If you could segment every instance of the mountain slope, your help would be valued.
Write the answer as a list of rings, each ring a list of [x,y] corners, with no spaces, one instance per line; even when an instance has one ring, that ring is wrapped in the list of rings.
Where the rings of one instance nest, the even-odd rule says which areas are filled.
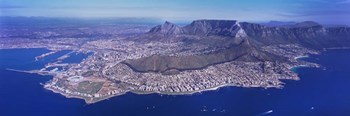
[[[280,56],[271,54],[261,50],[262,46],[268,46],[282,44],[297,44],[307,48],[319,49],[327,47],[339,47],[350,46],[350,40],[349,36],[350,32],[350,28],[325,28],[317,23],[308,21],[308,22],[297,23],[294,25],[286,27],[274,27],[257,24],[243,22],[243,24],[234,20],[197,20],[186,26],[180,27],[167,21],[162,25],[157,26],[151,29],[149,32],[134,39],[140,42],[183,42],[194,46],[199,44],[204,45],[214,50],[213,52],[197,55],[177,56],[155,55],[138,59],[131,59],[123,62],[135,71],[142,72],[159,72],[165,74],[175,74],[181,71],[188,70],[201,69],[213,65],[231,61],[263,62],[267,61],[278,62],[288,62],[287,58]]]
[[[284,44],[298,44],[308,48],[319,49],[331,47],[337,47],[350,46],[350,28],[344,27],[326,28],[321,25],[317,24],[313,22],[304,22],[302,23],[298,23],[294,26],[288,27],[269,27],[257,24],[249,23],[241,23],[242,27],[249,37],[253,40],[263,45]]]
[[[223,63],[231,61],[248,61],[252,62],[263,61],[285,61],[288,59],[271,54],[259,50],[250,45],[249,40],[245,40],[238,45],[222,50],[207,54],[200,55],[178,56],[172,56],[154,55],[149,57],[145,57],[138,59],[127,60],[123,62],[134,70],[140,72],[159,72],[165,74],[175,74],[180,71],[189,70],[202,69],[212,65]]]

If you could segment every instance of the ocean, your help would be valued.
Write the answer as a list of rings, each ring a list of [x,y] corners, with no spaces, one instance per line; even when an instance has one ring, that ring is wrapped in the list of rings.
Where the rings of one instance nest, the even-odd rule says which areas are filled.
[[[49,51],[45,49],[6,49],[0,51],[0,116],[20,116],[24,115],[43,116],[49,115],[52,116],[142,116],[153,116],[155,115],[164,116],[231,116],[235,115],[242,116],[260,116],[264,115],[273,116],[318,116],[329,115],[350,116],[350,50],[328,50],[319,55],[311,55],[310,57],[301,59],[307,61],[321,64],[323,68],[314,68],[300,67],[292,69],[298,73],[301,79],[300,81],[283,80],[285,83],[284,88],[280,89],[272,88],[267,89],[259,88],[225,87],[216,90],[197,93],[190,95],[164,95],[156,94],[140,95],[129,93],[92,104],[86,104],[82,99],[68,98],[45,89],[40,83],[44,83],[52,79],[52,76],[43,76],[36,74],[31,74],[6,70],[9,69],[28,70],[42,68],[47,62],[53,62],[55,58],[69,51],[63,51],[36,62],[34,57]],[[71,62],[69,60],[80,61],[84,55],[72,55],[72,57],[82,57],[80,58],[70,58],[67,62]]]

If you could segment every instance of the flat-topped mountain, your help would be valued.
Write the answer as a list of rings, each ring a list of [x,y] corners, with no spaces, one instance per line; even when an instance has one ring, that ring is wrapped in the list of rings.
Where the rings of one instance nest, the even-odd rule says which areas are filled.
[[[319,49],[331,47],[344,47],[350,45],[350,28],[346,27],[338,27],[326,28],[319,24],[312,22],[307,22],[297,23],[296,25],[289,27],[268,27],[263,25],[250,23],[240,23],[244,31],[245,31],[249,38],[264,46],[278,44],[298,44],[308,48]]]
[[[306,21],[298,23],[297,23],[293,25],[290,26],[293,28],[305,28],[314,27],[321,26],[322,28],[322,25],[316,22],[312,21]]]
[[[149,31],[149,34],[163,34],[168,36],[172,35],[173,36],[184,34],[185,35],[209,36],[213,35],[220,36],[229,36],[233,37],[240,36],[244,36],[244,34],[241,30],[240,24],[235,20],[198,20],[194,21],[190,24],[186,26],[182,27],[180,27],[174,24],[167,21],[162,25],[159,25],[153,28]]]
[[[137,41],[149,42],[152,41],[185,41],[205,43],[213,45],[219,44],[230,43],[240,43],[243,38],[249,39],[259,45],[284,44],[300,44],[311,48],[318,49],[328,47],[338,47],[347,46],[350,39],[349,40],[350,27],[325,27],[315,22],[311,21],[307,21],[293,24],[294,25],[282,26],[268,26],[260,24],[251,23],[243,22],[239,22],[235,20],[195,20],[191,24],[181,27],[169,22],[166,22],[162,25],[157,26],[153,28],[148,32],[136,38]]]
[[[157,26],[153,28],[148,32],[134,39],[140,42],[183,42],[194,47],[197,45],[203,45],[214,50],[213,52],[204,54],[185,56],[175,56],[155,55],[138,59],[128,60],[122,62],[136,71],[143,72],[156,72],[167,73],[168,71],[175,72],[186,70],[199,69],[212,65],[232,61],[262,62],[269,61],[288,62],[286,58],[268,53],[261,50],[261,47],[282,44],[295,44],[300,45],[306,48],[317,49],[332,47],[350,47],[350,28],[344,27],[339,27],[327,28],[315,22],[309,21],[298,23],[288,26],[267,26],[258,24],[243,22],[239,22],[235,20],[195,20],[191,24],[181,27],[169,22],[166,22],[162,25]]]
[[[198,20],[194,21],[190,24],[184,27],[186,34],[196,35],[209,36],[213,35],[220,36],[228,36],[233,37],[244,36],[244,32],[241,32],[241,28],[239,23],[237,21],[233,20]]]
[[[277,27],[292,28],[301,28],[317,26],[322,26],[316,22],[312,21],[296,22],[291,22],[293,21],[288,22],[278,21],[271,21],[266,23],[262,23],[260,24],[265,26],[272,27]]]
[[[138,37],[134,38],[131,39],[144,42],[157,41],[165,41],[170,42],[189,41],[193,42],[199,40],[203,43],[213,44],[221,44],[221,42],[216,40],[227,38],[225,39],[229,38],[233,39],[236,38],[245,37],[246,36],[245,32],[241,29],[240,23],[234,20],[196,20],[191,23],[191,24],[181,27],[167,21],[163,24],[150,29],[150,31]],[[238,40],[234,43],[238,43],[242,40]]]
[[[293,25],[294,25],[298,22],[288,21],[277,21],[274,20],[270,21],[266,23],[259,23],[262,25],[273,27],[283,27]]]

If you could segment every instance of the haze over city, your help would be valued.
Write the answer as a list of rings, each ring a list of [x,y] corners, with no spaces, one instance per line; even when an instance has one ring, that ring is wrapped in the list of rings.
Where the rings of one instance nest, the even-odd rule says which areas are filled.
[[[73,0],[49,0],[0,0],[0,16],[32,16],[55,17],[66,17],[89,18],[117,18],[121,17],[136,18],[150,18],[173,21],[174,22],[189,21],[197,19],[231,19],[243,21],[260,22],[264,22],[272,20],[285,21],[303,21],[310,20],[325,24],[350,24],[348,20],[350,17],[350,0],[243,0],[178,0],[174,1],[168,0]]]

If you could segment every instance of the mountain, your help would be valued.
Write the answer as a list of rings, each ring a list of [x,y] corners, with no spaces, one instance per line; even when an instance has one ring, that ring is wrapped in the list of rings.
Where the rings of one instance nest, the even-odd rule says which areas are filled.
[[[174,35],[183,34],[184,32],[184,30],[180,27],[174,24],[167,21],[162,25],[159,25],[155,27],[150,30],[150,33],[156,34],[157,33],[162,34],[166,36],[170,35]]]
[[[303,22],[297,23],[291,26],[293,28],[305,28],[319,26],[323,26],[321,25],[316,22],[312,21],[305,21]]]
[[[315,26],[319,26],[321,25],[316,22],[312,21],[296,22],[289,21],[291,22],[289,22],[275,21],[271,21],[267,23],[261,23],[261,25],[271,27],[280,27],[284,28],[282,27],[287,28],[297,28],[301,27],[299,28],[311,27]]]
[[[239,23],[237,21],[233,20],[196,20],[198,21],[194,21],[189,25],[185,26],[184,29],[186,33],[185,34],[195,35],[208,36],[215,35],[219,36],[223,36],[236,37],[245,36],[245,34],[242,30]]]
[[[289,27],[268,27],[263,25],[250,23],[241,23],[242,28],[246,32],[248,37],[263,46],[269,45],[280,44],[298,44],[308,48],[317,49],[332,47],[342,47],[350,45],[350,28],[346,27],[340,27],[326,28],[319,24],[312,22],[307,22],[297,23],[296,25]]]
[[[319,49],[331,47],[350,47],[350,28],[346,27],[340,27],[326,28],[315,22],[309,21],[298,23],[288,26],[278,27],[274,27],[251,23],[243,22],[239,22],[235,20],[197,20],[183,27],[178,26],[169,22],[166,22],[162,25],[157,26],[153,28],[148,32],[133,39],[139,42],[182,42],[194,47],[194,48],[198,45],[203,45],[214,50],[212,52],[198,55],[176,56],[155,55],[138,59],[127,60],[123,62],[134,70],[140,72],[159,72],[165,74],[175,74],[181,71],[187,70],[200,69],[213,65],[226,62],[233,61],[262,62],[266,61],[279,62],[288,62],[288,60],[284,57],[271,54],[260,49],[265,46],[284,44],[297,44],[307,48],[315,49]]]
[[[240,25],[237,21],[233,20],[197,20],[186,26],[182,27],[180,27],[167,21],[164,24],[156,26],[157,27],[152,28],[149,32],[142,35],[132,39],[135,40],[144,42],[155,41],[165,41],[169,42],[170,41],[175,42],[191,40],[191,42],[196,41],[200,38],[201,42],[216,44],[217,42],[221,43],[217,39],[228,38],[239,38],[244,37],[247,35],[245,33],[240,26]],[[235,42],[238,43],[240,42]]]
[[[297,23],[292,21],[287,22],[281,21],[270,21],[266,23],[261,23],[261,25],[269,26],[270,27],[282,27],[294,25]]]
[[[225,36],[236,37],[241,36],[245,36],[244,32],[241,31],[240,25],[237,21],[233,20],[197,20],[195,21],[194,21],[190,24],[184,27],[180,27],[174,24],[167,21],[162,25],[157,26],[151,29],[149,33],[154,34],[163,34],[167,36],[173,35],[171,36],[183,34],[186,35],[208,36],[214,35]]]
[[[175,74],[180,71],[189,70],[202,69],[212,65],[223,63],[231,61],[286,61],[287,59],[262,51],[258,49],[251,45],[248,40],[243,40],[240,44],[232,46],[229,48],[211,53],[207,54],[197,55],[177,56],[173,56],[155,55],[149,57],[145,57],[138,59],[127,60],[122,62],[132,68],[134,71],[141,72],[158,72],[164,74]]]

